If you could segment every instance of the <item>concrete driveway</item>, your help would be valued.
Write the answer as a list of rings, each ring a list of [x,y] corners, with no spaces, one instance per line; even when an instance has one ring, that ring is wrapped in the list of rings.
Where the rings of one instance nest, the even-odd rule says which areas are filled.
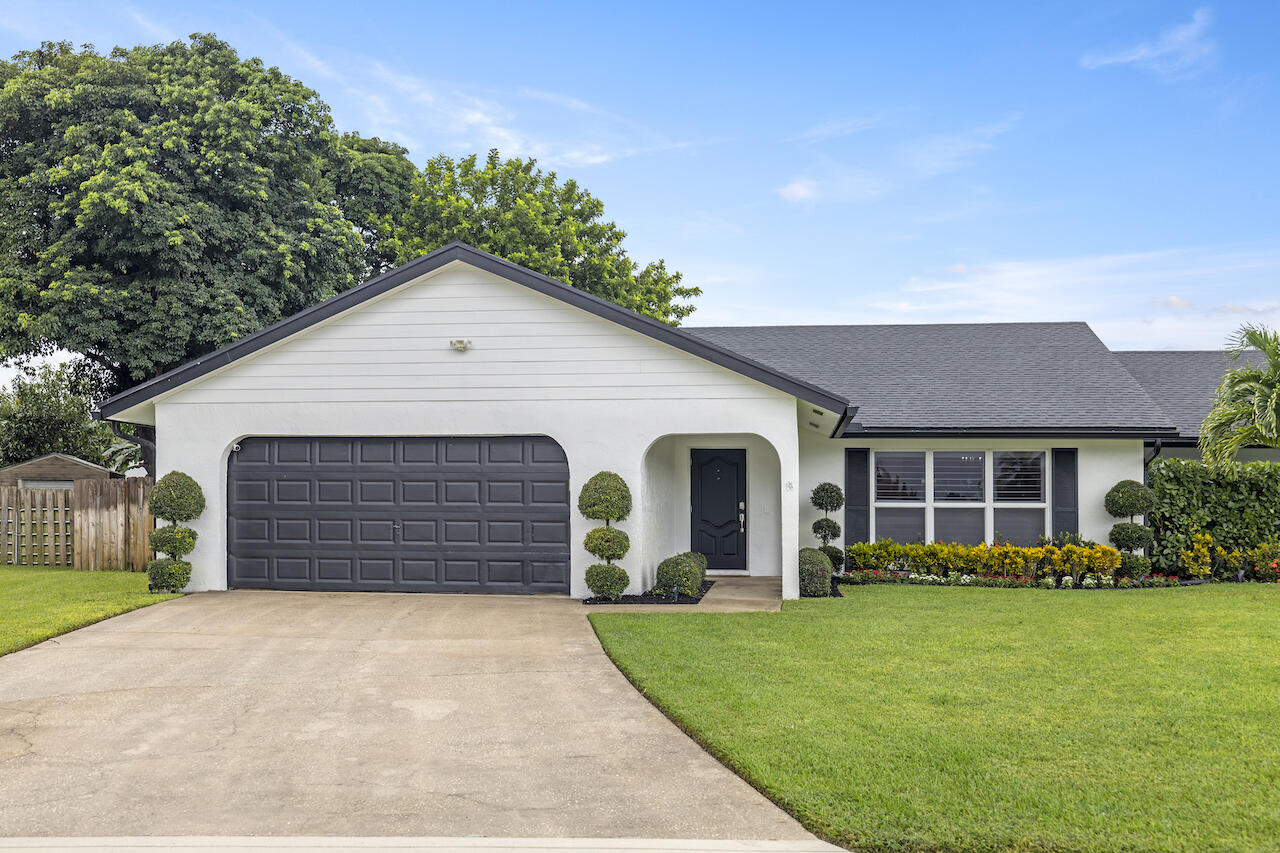
[[[798,824],[684,736],[630,686],[605,657],[577,601],[553,597],[344,594],[238,591],[197,594],[124,615],[0,659],[0,836],[219,835],[465,836],[812,839]]]

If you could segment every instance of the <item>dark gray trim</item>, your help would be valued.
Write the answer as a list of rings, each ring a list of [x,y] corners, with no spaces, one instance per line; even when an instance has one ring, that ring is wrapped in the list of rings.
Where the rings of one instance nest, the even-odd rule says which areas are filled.
[[[1078,453],[1075,448],[1055,448],[1051,450],[1052,490],[1050,509],[1050,537],[1055,537],[1064,532],[1074,535],[1079,534],[1079,506]]]
[[[953,427],[949,428],[898,428],[848,429],[839,437],[848,439],[895,438],[977,437],[982,438],[1021,437],[1042,437],[1046,438],[1063,437],[1127,439],[1149,439],[1177,434],[1175,429],[1167,428],[1133,429],[1109,429],[1104,427],[1088,428],[1038,428],[1018,427],[1000,428],[986,427],[974,428]]]
[[[843,433],[848,430],[852,423],[852,419],[856,416],[859,406],[849,406],[838,420],[836,425],[829,438],[838,438]]]
[[[870,541],[870,514],[871,496],[870,473],[870,451],[866,448],[847,448],[845,454],[845,521],[844,540],[845,544]]]
[[[843,411],[849,402],[808,383],[786,375],[673,327],[615,304],[462,243],[451,243],[242,339],[103,401],[99,409],[103,419],[200,377],[456,260],[464,262],[562,301],[809,402],[832,411]]]

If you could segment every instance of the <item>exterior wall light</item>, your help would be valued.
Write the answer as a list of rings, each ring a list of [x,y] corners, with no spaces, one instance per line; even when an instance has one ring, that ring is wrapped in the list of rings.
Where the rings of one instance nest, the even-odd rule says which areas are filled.
[[[472,347],[472,341],[460,339],[450,340],[451,348],[459,352],[465,352]]]

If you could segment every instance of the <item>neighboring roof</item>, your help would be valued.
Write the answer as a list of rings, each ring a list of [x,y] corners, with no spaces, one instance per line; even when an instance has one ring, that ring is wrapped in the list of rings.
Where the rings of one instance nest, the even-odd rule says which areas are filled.
[[[1167,350],[1163,351],[1119,351],[1115,353],[1121,363],[1174,422],[1182,439],[1198,439],[1202,423],[1212,407],[1216,391],[1231,364],[1225,352],[1218,350]],[[1242,357],[1241,365],[1260,357],[1260,353],[1249,351]]]
[[[1147,436],[1173,432],[1173,423],[1084,322],[1052,323],[717,327],[689,327],[686,331],[848,399],[858,410],[846,434],[1082,434]]]
[[[109,468],[65,453],[54,452],[0,468],[0,472],[12,471],[34,463],[55,458],[67,463],[71,463],[98,471],[111,473]]]
[[[826,409],[843,414],[848,402],[828,391],[677,328],[629,310],[578,289],[462,243],[451,243],[220,349],[116,395],[102,403],[97,414],[105,419],[196,379],[454,261],[460,261],[562,301]]]

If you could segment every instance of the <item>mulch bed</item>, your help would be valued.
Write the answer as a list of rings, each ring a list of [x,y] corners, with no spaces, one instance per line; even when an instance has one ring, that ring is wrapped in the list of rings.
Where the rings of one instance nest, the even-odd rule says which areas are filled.
[[[697,596],[690,596],[683,594],[679,594],[674,598],[668,595],[657,595],[650,593],[638,595],[624,595],[615,600],[610,600],[592,597],[584,599],[583,603],[587,605],[617,605],[640,604],[677,605],[688,605],[697,604],[716,583],[712,579],[703,582],[700,592]]]

